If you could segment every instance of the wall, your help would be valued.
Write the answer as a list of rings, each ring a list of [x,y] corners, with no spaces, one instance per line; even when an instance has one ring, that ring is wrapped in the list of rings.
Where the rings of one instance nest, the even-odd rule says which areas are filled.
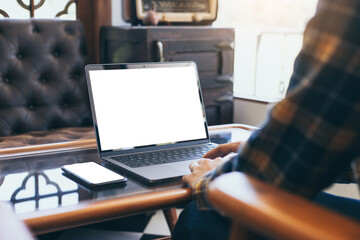
[[[267,112],[270,105],[269,103],[261,101],[255,101],[246,99],[234,98],[234,122],[237,123],[247,124],[250,125],[257,126],[261,124],[265,118]]]
[[[121,14],[121,4],[122,0],[112,0],[112,25],[114,26],[118,26],[129,25],[129,24],[123,21]]]

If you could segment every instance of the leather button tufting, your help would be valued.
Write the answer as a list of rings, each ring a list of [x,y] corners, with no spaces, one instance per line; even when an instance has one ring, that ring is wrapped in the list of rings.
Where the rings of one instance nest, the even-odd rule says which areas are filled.
[[[78,21],[72,21],[60,19],[37,19],[33,18],[21,20],[9,19],[3,22],[0,15],[0,127],[0,137],[6,136],[17,135],[34,131],[42,131],[41,136],[45,136],[47,128],[58,129],[69,127],[91,126],[91,112],[88,100],[86,82],[82,82],[85,77],[83,71],[87,58],[85,33],[82,24]],[[35,133],[20,144],[38,144],[39,139]],[[78,119],[82,117],[86,119],[85,124],[80,124]],[[57,135],[49,135],[49,140],[56,140]],[[43,2],[43,0],[36,0],[33,2]],[[0,5],[6,1],[0,0]]]

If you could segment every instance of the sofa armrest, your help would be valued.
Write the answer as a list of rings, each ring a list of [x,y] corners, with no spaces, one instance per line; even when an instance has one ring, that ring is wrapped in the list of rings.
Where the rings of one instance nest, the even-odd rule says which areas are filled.
[[[258,233],[265,236],[283,239],[360,239],[360,224],[328,210],[300,197],[264,183],[259,180],[240,172],[227,173],[215,179],[209,186],[209,191],[208,196],[211,203],[219,212],[233,220],[233,229],[231,235],[234,239],[237,239],[235,232],[243,234],[248,230]],[[246,229],[245,231],[240,230],[239,228]]]

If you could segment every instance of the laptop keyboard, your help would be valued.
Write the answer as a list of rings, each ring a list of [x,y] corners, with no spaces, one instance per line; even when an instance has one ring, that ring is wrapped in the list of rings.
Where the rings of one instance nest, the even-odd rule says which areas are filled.
[[[159,151],[128,155],[116,157],[111,158],[132,168],[143,167],[162,164],[182,161],[202,158],[203,155],[212,149],[217,146],[214,144],[208,144],[204,145],[186,148],[175,149]]]

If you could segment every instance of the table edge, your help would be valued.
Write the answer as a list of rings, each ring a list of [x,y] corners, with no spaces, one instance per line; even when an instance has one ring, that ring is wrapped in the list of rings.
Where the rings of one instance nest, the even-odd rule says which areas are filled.
[[[4,160],[21,157],[34,155],[54,153],[62,152],[67,151],[74,151],[90,149],[97,148],[96,139],[88,139],[84,140],[80,140],[67,142],[63,142],[47,144],[35,145],[20,147],[8,148],[0,150],[0,160]],[[258,128],[248,125],[244,124],[225,124],[223,125],[216,125],[208,127],[209,131],[232,129],[236,128],[245,130],[249,131],[253,131]]]
[[[94,223],[118,218],[150,211],[172,207],[190,202],[192,198],[192,189],[183,187],[180,188],[158,191],[136,195],[104,200],[77,205],[74,210],[61,212],[49,215],[30,216],[28,217],[20,215],[26,224],[31,230],[33,234],[38,235],[71,228]]]

